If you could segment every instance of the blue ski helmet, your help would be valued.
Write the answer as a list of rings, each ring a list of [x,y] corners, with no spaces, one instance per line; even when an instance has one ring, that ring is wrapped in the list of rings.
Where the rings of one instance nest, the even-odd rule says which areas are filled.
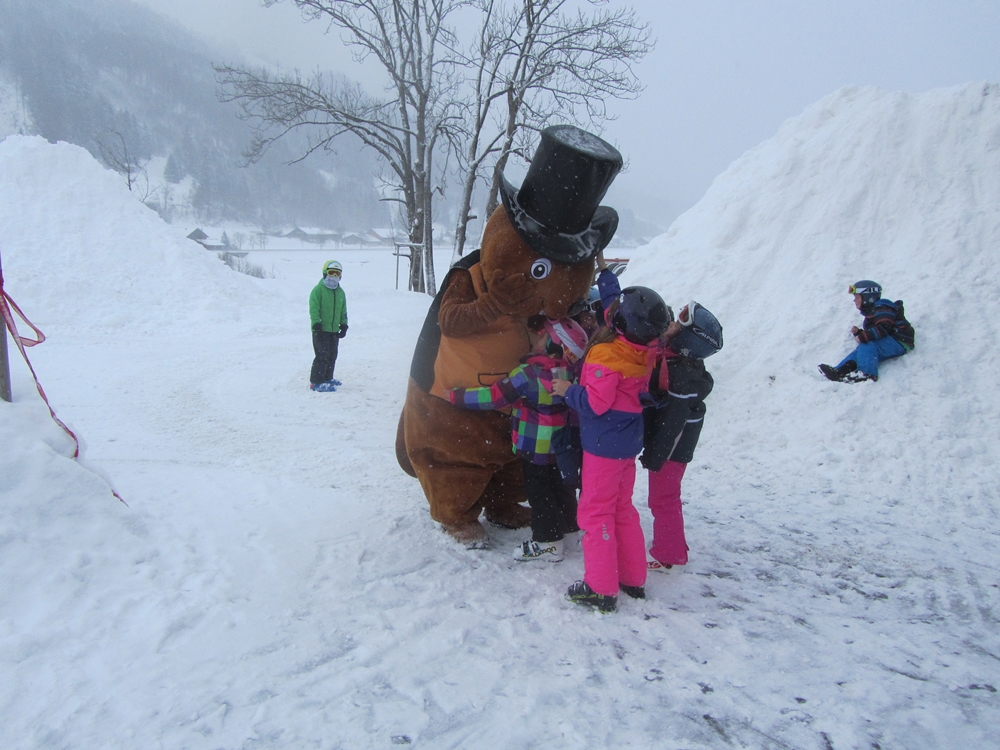
[[[594,285],[591,289],[588,295],[588,308],[595,316],[600,325],[606,325],[605,314],[598,288]]]
[[[723,346],[722,327],[714,314],[696,302],[692,301],[681,310],[678,319],[682,326],[681,330],[670,342],[670,348],[684,356],[700,359],[704,359],[718,352]]]
[[[862,299],[862,303],[861,312],[869,312],[882,295],[882,289],[881,285],[874,281],[868,280],[860,280],[849,287],[849,293],[853,295],[860,295]]]
[[[586,298],[582,298],[573,303],[567,312],[566,317],[572,318],[588,310],[596,315],[601,309],[600,295],[597,287],[591,287]]]
[[[627,340],[635,344],[646,345],[664,333],[674,317],[671,309],[654,290],[643,286],[632,286],[623,290],[618,299],[619,304],[610,322],[610,326]]]

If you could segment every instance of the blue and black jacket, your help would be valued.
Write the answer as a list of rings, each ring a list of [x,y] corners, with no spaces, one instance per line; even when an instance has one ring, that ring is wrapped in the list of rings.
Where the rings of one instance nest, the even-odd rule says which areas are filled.
[[[902,300],[892,301],[885,299],[879,299],[870,310],[863,310],[864,320],[863,326],[858,330],[856,337],[859,343],[867,343],[881,338],[890,337],[896,340],[908,350],[913,350],[915,343],[915,333],[913,327],[905,318]]]

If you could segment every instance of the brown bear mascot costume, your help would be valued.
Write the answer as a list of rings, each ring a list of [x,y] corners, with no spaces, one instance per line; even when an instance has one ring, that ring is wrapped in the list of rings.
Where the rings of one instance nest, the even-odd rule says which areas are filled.
[[[419,479],[430,506],[430,514],[453,538],[471,548],[485,548],[489,538],[478,516],[500,527],[519,528],[530,523],[530,509],[520,504],[525,500],[521,463],[512,450],[510,415],[502,412],[466,410],[449,404],[447,389],[489,385],[505,377],[530,350],[527,319],[540,313],[553,318],[565,317],[572,304],[586,296],[592,284],[596,254],[607,245],[617,228],[618,216],[614,209],[598,205],[623,164],[621,154],[605,141],[572,125],[545,128],[521,188],[517,191],[503,178],[501,192],[503,203],[488,220],[480,249],[451,267],[429,311],[417,343],[396,443],[397,458],[403,470]]]

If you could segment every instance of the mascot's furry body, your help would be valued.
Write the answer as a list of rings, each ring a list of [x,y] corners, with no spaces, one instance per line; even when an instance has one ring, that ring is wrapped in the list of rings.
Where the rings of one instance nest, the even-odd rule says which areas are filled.
[[[397,458],[404,471],[418,478],[428,501],[432,518],[457,540],[473,547],[486,542],[487,534],[478,517],[484,512],[488,521],[506,527],[522,527],[530,522],[530,510],[521,504],[525,499],[520,461],[512,450],[509,413],[466,410],[449,404],[446,391],[451,388],[489,385],[507,376],[530,349],[527,319],[540,314],[562,319],[575,301],[586,297],[592,283],[596,253],[607,244],[617,225],[617,213],[597,204],[622,164],[620,154],[602,141],[574,128],[562,126],[543,132],[543,148],[558,151],[553,156],[536,154],[531,166],[544,165],[546,177],[565,157],[548,134],[562,130],[577,139],[569,148],[578,148],[579,132],[613,152],[608,168],[587,163],[584,179],[601,183],[595,188],[571,179],[567,190],[543,190],[548,199],[566,194],[563,200],[584,217],[585,228],[560,229],[552,238],[537,233],[528,211],[516,202],[527,194],[524,186],[517,197],[505,182],[504,204],[492,214],[485,229],[481,248],[450,269],[430,309],[417,343],[396,443]],[[540,207],[535,214],[566,214],[564,206]],[[539,183],[530,170],[524,185]],[[595,211],[600,212],[595,229]]]
[[[509,413],[464,410],[448,403],[446,389],[488,385],[506,376],[530,349],[526,319],[544,312],[553,317],[564,317],[571,304],[588,293],[595,268],[593,262],[571,265],[552,263],[551,271],[540,281],[532,277],[532,265],[541,258],[517,235],[502,205],[489,220],[480,253],[469,256],[469,268],[455,267],[447,275],[418,343],[397,440],[397,456],[403,469],[419,479],[430,506],[431,516],[459,541],[470,543],[485,540],[485,531],[477,519],[484,510],[487,521],[511,528],[529,524],[531,512],[520,504],[525,500],[520,462],[512,450]]]

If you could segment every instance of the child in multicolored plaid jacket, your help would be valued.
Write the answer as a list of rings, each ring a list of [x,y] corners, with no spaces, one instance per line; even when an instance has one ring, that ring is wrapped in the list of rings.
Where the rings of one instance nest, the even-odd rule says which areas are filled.
[[[582,327],[571,319],[554,320],[545,318],[528,324],[533,340],[532,350],[507,377],[488,387],[450,390],[450,403],[467,408],[485,410],[512,409],[512,434],[513,450],[523,461],[526,495],[532,511],[532,538],[519,545],[514,556],[519,561],[544,560],[557,563],[563,559],[563,541],[565,536],[579,531],[576,518],[577,503],[575,491],[564,482],[556,463],[553,437],[559,430],[566,429],[569,411],[562,398],[551,393],[553,378],[572,379],[571,368],[582,356],[587,344],[587,336]]]

